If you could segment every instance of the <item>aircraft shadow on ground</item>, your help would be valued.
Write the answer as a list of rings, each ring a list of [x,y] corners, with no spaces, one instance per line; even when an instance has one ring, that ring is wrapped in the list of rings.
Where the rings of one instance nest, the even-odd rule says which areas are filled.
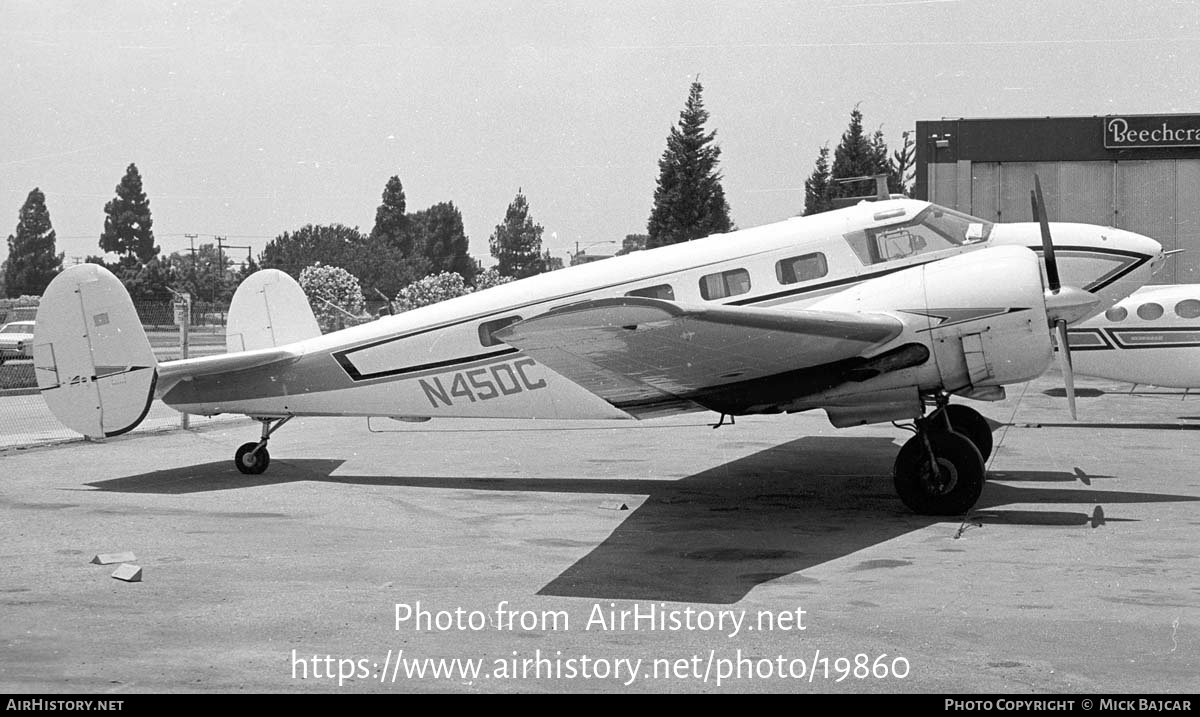
[[[817,581],[796,573],[940,522],[962,523],[965,531],[973,525],[1093,526],[1128,520],[1104,515],[1100,505],[1192,501],[1197,497],[1093,489],[1090,482],[1109,476],[1043,471],[995,471],[985,491],[968,519],[914,516],[896,498],[889,475],[897,448],[890,438],[804,437],[677,480],[457,478],[333,475],[344,461],[315,459],[277,460],[263,476],[243,476],[226,461],[89,483],[93,489],[112,492],[186,494],[307,481],[367,485],[498,491],[528,491],[647,496],[608,537],[539,591],[542,595],[725,604],[741,601],[755,585],[786,576],[798,584]],[[1086,512],[997,509],[1012,504],[1087,505]],[[868,560],[851,569],[871,570],[906,564],[903,560]],[[1024,487],[1021,483],[1079,484],[1071,487]]]

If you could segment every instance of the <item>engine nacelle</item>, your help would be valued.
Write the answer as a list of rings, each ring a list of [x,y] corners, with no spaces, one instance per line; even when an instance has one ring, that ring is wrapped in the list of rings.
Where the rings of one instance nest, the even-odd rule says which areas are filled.
[[[877,351],[881,354],[908,343],[921,343],[929,349],[930,357],[923,365],[884,375],[858,385],[845,385],[824,394],[815,402],[857,398],[866,406],[873,403],[867,393],[911,389],[917,412],[919,394],[940,390],[981,397],[1001,395],[996,387],[1030,380],[1044,373],[1053,357],[1038,256],[1025,247],[1006,246],[990,248],[941,260],[871,280],[809,307],[826,310],[885,313],[902,320],[906,328],[902,334]],[[878,421],[874,413],[856,420],[853,408],[838,424]]]

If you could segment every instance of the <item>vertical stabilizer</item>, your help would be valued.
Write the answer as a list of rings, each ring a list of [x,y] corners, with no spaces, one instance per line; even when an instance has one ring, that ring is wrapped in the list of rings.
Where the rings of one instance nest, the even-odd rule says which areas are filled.
[[[253,274],[242,282],[232,298],[227,323],[226,342],[229,353],[277,347],[320,336],[321,332],[303,289],[290,275],[276,269],[264,269]]]
[[[93,264],[82,264],[65,269],[48,286],[40,302],[36,320],[33,351],[36,378],[41,394],[54,415],[69,428],[91,438],[111,437],[130,430],[138,425],[148,412],[154,394],[157,362],[134,306],[122,283],[104,267]]]

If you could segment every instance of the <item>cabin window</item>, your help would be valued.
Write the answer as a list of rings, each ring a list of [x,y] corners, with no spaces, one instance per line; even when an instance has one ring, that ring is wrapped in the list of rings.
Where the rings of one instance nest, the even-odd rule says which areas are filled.
[[[675,297],[673,287],[669,284],[663,284],[641,288],[626,293],[626,296],[641,297],[668,300],[674,300]]]
[[[1181,318],[1190,319],[1200,317],[1200,300],[1192,299],[1186,299],[1176,304],[1175,309],[1175,314]]]
[[[1125,320],[1128,315],[1128,311],[1126,308],[1119,306],[1114,306],[1106,311],[1104,315],[1107,320],[1114,322],[1120,322]]]
[[[1159,304],[1154,302],[1147,302],[1138,307],[1137,314],[1141,319],[1148,320],[1155,320],[1159,318],[1163,315],[1164,311],[1163,307]]]
[[[701,296],[706,300],[713,300],[743,294],[750,291],[751,286],[749,273],[744,269],[737,269],[719,273],[707,275],[701,278],[699,283]]]
[[[493,332],[520,321],[521,317],[515,315],[481,323],[478,329],[479,340],[483,346],[488,347],[503,344],[503,342],[496,339],[492,336]]]
[[[817,279],[825,276],[828,272],[827,260],[823,253],[814,253],[782,260],[776,263],[775,271],[778,281],[782,284],[792,284]]]

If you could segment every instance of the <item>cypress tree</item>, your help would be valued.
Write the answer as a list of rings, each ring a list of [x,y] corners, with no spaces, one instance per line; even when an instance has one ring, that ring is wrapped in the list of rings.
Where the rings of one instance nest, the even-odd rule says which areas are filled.
[[[159,247],[154,244],[153,223],[147,197],[143,190],[142,179],[135,164],[131,163],[121,181],[115,189],[117,196],[106,204],[104,230],[100,237],[99,245],[103,251],[136,258],[138,262],[145,264],[159,254]]]
[[[42,294],[49,283],[62,268],[63,253],[56,253],[56,236],[46,207],[44,194],[35,187],[29,194],[20,211],[19,218],[14,234],[8,236],[8,256],[3,268],[5,293],[10,297]]]

